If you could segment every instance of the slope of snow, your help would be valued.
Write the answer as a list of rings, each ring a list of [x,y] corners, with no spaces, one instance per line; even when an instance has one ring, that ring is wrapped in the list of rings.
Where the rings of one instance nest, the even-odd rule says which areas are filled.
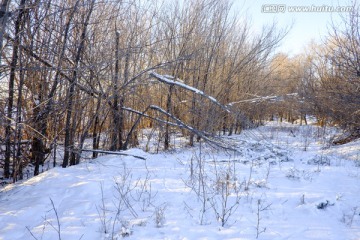
[[[106,155],[65,169],[58,167],[23,182],[6,186],[0,190],[0,240],[38,239],[131,239],[257,239],[318,239],[360,239],[360,168],[355,166],[360,160],[360,140],[341,146],[329,147],[327,143],[332,131],[322,132],[317,127],[272,123],[254,130],[245,131],[240,135],[226,138],[238,144],[238,153],[220,151],[208,148],[205,143],[192,148],[184,147],[157,154],[147,153],[140,149],[130,149],[126,153],[144,157],[146,161],[128,156]],[[223,227],[221,221],[221,212],[227,217]]]

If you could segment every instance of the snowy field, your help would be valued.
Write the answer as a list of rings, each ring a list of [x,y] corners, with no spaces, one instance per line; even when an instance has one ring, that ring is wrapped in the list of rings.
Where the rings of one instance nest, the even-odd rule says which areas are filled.
[[[271,122],[264,126],[225,139],[236,144],[236,151],[215,150],[203,143],[191,148],[184,146],[156,154],[156,141],[150,143],[148,147],[149,152],[145,152],[146,137],[141,148],[125,151],[127,153],[147,158],[143,160],[128,156],[105,155],[65,169],[57,167],[30,179],[13,185],[8,185],[0,189],[0,240],[57,239],[69,240],[142,239],[295,239],[343,240],[360,239],[360,140],[340,146],[329,146],[329,141],[335,134],[334,129],[328,129]],[[185,140],[175,139],[179,146]]]

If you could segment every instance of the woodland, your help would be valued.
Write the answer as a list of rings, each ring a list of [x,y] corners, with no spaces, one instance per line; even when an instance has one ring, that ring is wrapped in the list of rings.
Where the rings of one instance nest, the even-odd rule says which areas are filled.
[[[176,134],[185,138],[189,147],[199,142],[205,142],[217,148],[232,149],[232,145],[220,138],[224,135],[236,135],[244,130],[257,127],[270,120],[306,123],[311,116],[319,126],[336,126],[344,131],[344,135],[331,143],[338,144],[348,143],[360,137],[360,28],[359,5],[354,2],[352,12],[342,13],[338,23],[329,23],[329,30],[322,43],[310,43],[301,54],[293,56],[277,51],[292,26],[281,28],[274,22],[264,26],[260,32],[253,29],[250,20],[233,9],[230,0],[187,0],[181,1],[131,0],[1,0],[0,13],[0,176],[3,181],[15,182],[24,179],[24,169],[33,166],[31,175],[38,175],[45,161],[50,161],[52,165],[65,167],[80,164],[84,152],[91,153],[94,159],[99,153],[120,152],[139,145],[139,136],[144,129],[156,132],[159,149],[167,151],[177,146],[173,139]]]

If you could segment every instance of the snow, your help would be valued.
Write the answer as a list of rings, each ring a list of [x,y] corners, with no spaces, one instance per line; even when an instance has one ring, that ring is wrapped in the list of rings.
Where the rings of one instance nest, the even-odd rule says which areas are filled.
[[[146,161],[129,156],[105,155],[65,169],[57,167],[25,181],[7,185],[0,189],[0,240],[43,239],[129,239],[255,239],[258,233],[258,239],[360,239],[360,166],[360,140],[340,146],[329,146],[328,141],[336,132],[330,128],[324,129],[309,125],[303,126],[271,122],[257,129],[244,131],[242,134],[224,138],[237,144],[237,152],[215,150],[202,143],[194,147],[179,146],[172,150],[155,154],[156,140],[150,147],[150,152],[145,152],[140,148],[123,151],[126,154],[145,157]],[[234,207],[223,227],[219,220],[224,196],[228,196],[226,208]],[[200,175],[204,176],[204,193],[200,188]],[[230,195],[222,195],[223,186],[230,186],[226,189]],[[194,172],[191,176],[191,165]]]

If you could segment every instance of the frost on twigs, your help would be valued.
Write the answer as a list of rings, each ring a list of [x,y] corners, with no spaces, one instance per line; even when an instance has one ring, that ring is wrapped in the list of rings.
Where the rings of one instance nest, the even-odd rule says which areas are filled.
[[[286,176],[286,177],[290,179],[299,180],[301,176],[301,172],[298,169],[294,168],[290,168],[287,173]]]
[[[315,156],[311,159],[307,161],[307,164],[312,165],[329,166],[331,165],[331,161],[330,158],[326,156],[317,155]]]
[[[152,207],[152,203],[156,195],[151,189],[151,185],[149,182],[149,175],[148,173],[144,179],[134,178],[132,173],[124,163],[122,171],[118,173],[118,176],[114,177],[113,195],[112,199],[108,201],[105,197],[103,185],[101,183],[101,204],[97,206],[98,213],[101,224],[102,232],[106,235],[106,239],[117,239],[130,236],[134,233],[132,229],[134,225],[139,226],[145,226],[147,221],[146,219],[140,219],[137,209],[141,209],[145,211]]]
[[[156,227],[158,227],[159,228],[164,226],[165,222],[166,218],[165,220],[165,215],[166,205],[161,205],[163,206],[159,206],[155,208],[155,214],[154,212],[155,216],[154,219]]]
[[[194,155],[191,160],[191,164],[189,186],[196,195],[200,204],[200,209],[199,222],[201,225],[209,223],[207,218],[210,216],[208,210],[212,210],[215,218],[221,225],[223,227],[227,225],[229,221],[235,214],[240,204],[242,189],[244,189],[244,182],[239,182],[237,177],[236,166],[235,168],[236,161],[218,161],[213,158],[211,162],[205,161],[202,154],[198,155]]]

